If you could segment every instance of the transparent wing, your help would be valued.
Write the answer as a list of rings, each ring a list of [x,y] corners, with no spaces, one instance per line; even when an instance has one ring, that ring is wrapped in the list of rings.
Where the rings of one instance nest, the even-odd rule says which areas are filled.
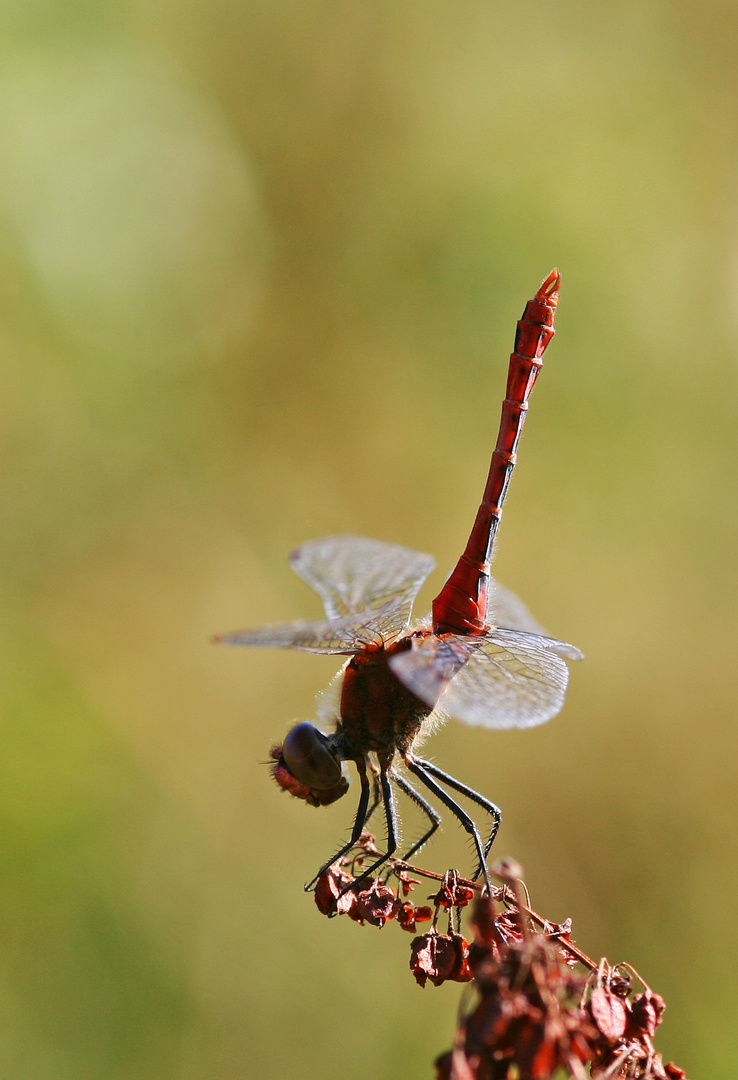
[[[541,648],[555,653],[569,660],[576,661],[584,659],[584,654],[574,645],[543,635],[523,631],[516,629],[501,628],[495,628],[495,632],[504,634],[507,641],[511,643],[518,639],[526,645],[536,645]]]
[[[350,655],[373,643],[378,643],[392,638],[401,633],[405,625],[404,603],[401,599],[392,601],[375,610],[345,616],[341,618],[311,622],[297,621],[291,623],[272,625],[220,635],[215,638],[216,643],[241,646],[297,649],[317,653]]]
[[[514,631],[522,631],[537,637],[543,646],[570,660],[584,659],[581,651],[571,644],[550,638],[545,630],[532,615],[526,605],[513,593],[501,585],[497,581],[493,581],[490,603],[490,618],[495,627],[508,629]]]
[[[289,562],[296,573],[321,596],[329,619],[338,619],[350,614],[378,610],[394,600],[401,600],[404,613],[403,627],[409,620],[413,601],[420,587],[436,564],[432,557],[401,546],[349,535],[338,535],[307,542],[291,553]]]
[[[568,678],[568,667],[555,652],[540,642],[546,639],[516,631],[492,630],[481,637],[443,636],[430,635],[414,638],[411,650],[392,657],[390,663],[393,671],[410,690],[441,714],[472,724],[498,729],[535,726],[546,721],[558,713],[563,705]]]
[[[537,621],[523,602],[514,593],[503,586],[494,579],[491,583],[491,591],[489,603],[489,612],[491,620],[496,627],[502,627],[529,632],[542,636],[548,636],[545,630]]]

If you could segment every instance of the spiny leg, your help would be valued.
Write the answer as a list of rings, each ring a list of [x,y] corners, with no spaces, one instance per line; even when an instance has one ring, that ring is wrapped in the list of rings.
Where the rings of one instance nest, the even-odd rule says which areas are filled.
[[[381,791],[378,779],[376,773],[373,772],[372,777],[372,801],[367,812],[365,822],[365,826],[369,821],[381,801]]]
[[[333,857],[323,864],[312,880],[304,886],[305,891],[311,891],[322,874],[332,865],[350,851],[354,847],[362,833],[368,816],[368,809],[370,794],[370,786],[366,771],[366,766],[363,760],[359,758],[356,763],[361,785],[361,792],[355,820],[350,839]]]
[[[406,779],[393,771],[390,776],[401,790],[425,813],[431,823],[430,827],[421,837],[402,857],[403,861],[409,861],[428,841],[438,828],[441,822],[441,818],[437,811],[428,803]]]
[[[498,832],[502,818],[502,814],[500,808],[490,800],[448,774],[433,763],[422,759],[415,759],[432,775],[480,806],[491,816],[493,822],[489,837],[484,848],[485,861]],[[481,871],[481,865],[472,879],[476,880]]]
[[[488,892],[491,896],[492,888],[486,863],[485,854],[480,834],[472,818],[429,774],[436,771],[435,766],[428,768],[429,763],[418,759],[404,759],[409,770],[445,804],[458,819],[464,828],[472,837],[478,857],[480,870],[483,873]],[[454,780],[454,787],[464,787]],[[444,780],[448,783],[448,778],[442,774]]]
[[[397,817],[395,801],[387,772],[383,766],[379,777],[384,805],[387,827],[387,850],[356,878],[341,891],[339,897],[352,890],[357,891],[357,886],[369,877],[394,854],[397,848]]]

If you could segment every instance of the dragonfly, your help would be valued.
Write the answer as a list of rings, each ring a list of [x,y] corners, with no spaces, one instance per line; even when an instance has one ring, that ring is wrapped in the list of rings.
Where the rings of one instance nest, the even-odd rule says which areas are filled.
[[[567,660],[580,660],[583,654],[571,644],[549,637],[520,600],[490,577],[490,561],[531,393],[553,334],[560,280],[559,271],[553,270],[527,305],[517,327],[498,436],[480,506],[464,552],[434,602],[430,616],[413,624],[412,606],[419,589],[436,564],[432,557],[399,545],[350,535],[331,536],[302,544],[288,557],[293,570],[321,596],[327,618],[317,621],[301,621],[224,634],[215,640],[237,646],[282,648],[348,657],[318,707],[321,727],[305,720],[292,727],[270,756],[274,778],[283,790],[315,807],[331,805],[348,791],[347,763],[354,763],[360,783],[358,807],[349,839],[320,869],[306,889],[358,844],[373,810],[383,804],[387,845],[348,887],[374,875],[399,849],[399,823],[394,789],[408,797],[427,819],[424,833],[401,857],[407,863],[437,831],[442,815],[418,788],[423,788],[455,816],[474,843],[476,874],[491,891],[487,857],[501,823],[500,807],[417,752],[424,736],[448,718],[492,729],[527,728],[546,722],[562,709],[568,680]],[[481,808],[492,821],[485,839],[458,797]]]

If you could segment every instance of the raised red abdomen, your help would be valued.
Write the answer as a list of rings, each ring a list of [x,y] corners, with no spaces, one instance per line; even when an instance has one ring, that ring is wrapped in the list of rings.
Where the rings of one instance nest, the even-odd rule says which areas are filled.
[[[464,552],[451,575],[433,604],[433,629],[436,634],[452,632],[467,635],[481,635],[486,629],[491,552],[502,511],[502,506],[516,460],[516,452],[528,406],[528,399],[541,367],[543,354],[554,333],[554,317],[557,304],[560,274],[554,269],[543,283],[533,299],[527,303],[522,317],[517,326],[514,351],[510,358],[506,393],[496,447],[493,453],[483,498]]]

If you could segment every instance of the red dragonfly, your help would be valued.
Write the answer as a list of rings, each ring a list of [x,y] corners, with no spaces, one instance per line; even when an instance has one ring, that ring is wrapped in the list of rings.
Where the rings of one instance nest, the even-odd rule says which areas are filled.
[[[402,856],[408,861],[440,826],[440,814],[413,785],[405,770],[453,813],[473,840],[477,861],[475,878],[481,874],[490,889],[486,858],[502,819],[498,806],[415,752],[421,736],[447,717],[494,729],[533,727],[550,719],[562,709],[568,678],[567,660],[583,657],[575,646],[548,637],[521,601],[490,578],[490,557],[533,385],[542,366],[542,356],[553,334],[560,276],[554,269],[528,304],[517,326],[499,432],[483,497],[466,549],[432,606],[432,616],[411,625],[411,608],[418,590],[435,565],[432,557],[393,544],[352,536],[332,536],[304,544],[289,555],[292,567],[323,599],[327,619],[314,622],[296,622],[224,635],[216,640],[235,645],[287,648],[349,657],[324,696],[318,717],[333,728],[327,735],[309,722],[298,723],[272,752],[274,778],[283,789],[315,806],[330,805],[349,789],[342,763],[354,762],[362,788],[351,838],[320,870],[307,889],[333,864],[356,845],[373,810],[382,802],[387,824],[387,848],[356,880],[369,877],[398,850],[398,824],[393,786],[409,797],[428,819],[427,831]],[[481,807],[492,819],[491,829],[485,842],[472,818],[446,789]]]

